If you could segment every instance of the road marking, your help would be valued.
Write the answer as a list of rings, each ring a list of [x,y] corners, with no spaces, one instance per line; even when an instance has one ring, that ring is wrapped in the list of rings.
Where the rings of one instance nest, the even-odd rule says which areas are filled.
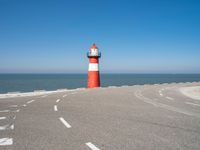
[[[67,124],[67,121],[63,120],[65,119],[61,117],[59,118],[62,123],[68,128],[71,128],[71,126],[68,122]]]
[[[14,125],[13,123],[10,127],[10,129],[12,129],[13,131],[14,127]]]
[[[162,91],[163,90],[159,90],[159,95],[162,96],[163,96]]]
[[[29,104],[35,101],[36,100],[31,100],[26,103]]]
[[[2,120],[6,119],[6,117],[0,117],[0,120]]]
[[[200,108],[200,105],[198,104],[193,103],[189,102],[184,102],[187,104],[195,106],[199,106]]]
[[[169,97],[165,97],[170,100],[174,100],[174,98]]]
[[[22,106],[26,107],[28,105],[25,104]]]
[[[1,110],[0,112],[10,112],[10,110]]]
[[[66,94],[62,96],[64,97],[63,98],[67,96],[67,94]]]
[[[11,107],[18,107],[18,105],[10,105],[12,106],[8,106]]]
[[[57,106],[58,105],[54,105],[54,111],[58,111]]]
[[[12,111],[8,110],[4,110],[0,111],[1,112],[19,112],[20,110],[19,109],[17,110]]]
[[[14,124],[11,125],[7,124],[8,125],[0,126],[0,131],[5,130],[9,130],[9,129],[13,130],[14,128]]]
[[[199,118],[199,114],[195,113],[192,113],[185,110],[180,109],[176,107],[170,106],[162,103],[156,102],[155,103],[154,99],[149,99],[151,98],[145,97],[143,96],[140,90],[139,90],[135,92],[135,96],[144,102],[148,103],[156,107],[164,108],[165,109],[179,113],[186,114],[184,115],[194,116]]]
[[[90,142],[86,143],[85,143],[90,149],[95,150],[101,150],[95,146],[95,145]]]
[[[0,146],[12,145],[13,143],[13,139],[11,138],[1,138],[0,141]]]
[[[47,97],[47,95],[43,95],[43,96],[40,97],[42,98]]]
[[[19,112],[21,110],[19,109],[15,111],[12,112]]]
[[[57,103],[61,100],[59,99],[57,99],[56,102]]]

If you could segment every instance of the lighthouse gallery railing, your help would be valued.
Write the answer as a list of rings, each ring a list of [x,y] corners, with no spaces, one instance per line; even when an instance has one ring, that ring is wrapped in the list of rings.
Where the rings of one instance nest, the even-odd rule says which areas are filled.
[[[94,53],[92,52],[87,52],[87,57],[101,57],[101,52]]]

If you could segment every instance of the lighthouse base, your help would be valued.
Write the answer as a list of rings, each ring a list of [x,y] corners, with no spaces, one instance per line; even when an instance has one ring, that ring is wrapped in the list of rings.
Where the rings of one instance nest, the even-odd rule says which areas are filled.
[[[100,87],[100,78],[99,71],[89,71],[88,74],[88,88],[95,88]]]

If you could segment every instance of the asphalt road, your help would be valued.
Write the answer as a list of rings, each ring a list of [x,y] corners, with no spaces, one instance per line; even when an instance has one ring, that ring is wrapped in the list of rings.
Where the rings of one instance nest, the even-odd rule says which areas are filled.
[[[198,85],[200,86],[200,83],[182,83],[180,84],[170,84],[152,85],[102,88],[90,90],[81,90],[50,94],[41,96],[13,98],[0,99],[0,150],[100,150],[189,150],[200,150],[200,101],[185,96],[178,91],[179,87]]]

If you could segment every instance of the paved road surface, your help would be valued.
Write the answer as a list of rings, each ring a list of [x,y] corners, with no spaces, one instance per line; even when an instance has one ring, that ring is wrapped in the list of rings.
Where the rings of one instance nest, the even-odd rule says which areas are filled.
[[[102,88],[91,90],[81,90],[50,94],[41,96],[0,99],[0,150],[100,150],[180,150],[200,150],[200,101],[185,96],[178,91],[179,87],[200,85],[200,83],[183,83],[181,84],[170,84],[121,87]]]

